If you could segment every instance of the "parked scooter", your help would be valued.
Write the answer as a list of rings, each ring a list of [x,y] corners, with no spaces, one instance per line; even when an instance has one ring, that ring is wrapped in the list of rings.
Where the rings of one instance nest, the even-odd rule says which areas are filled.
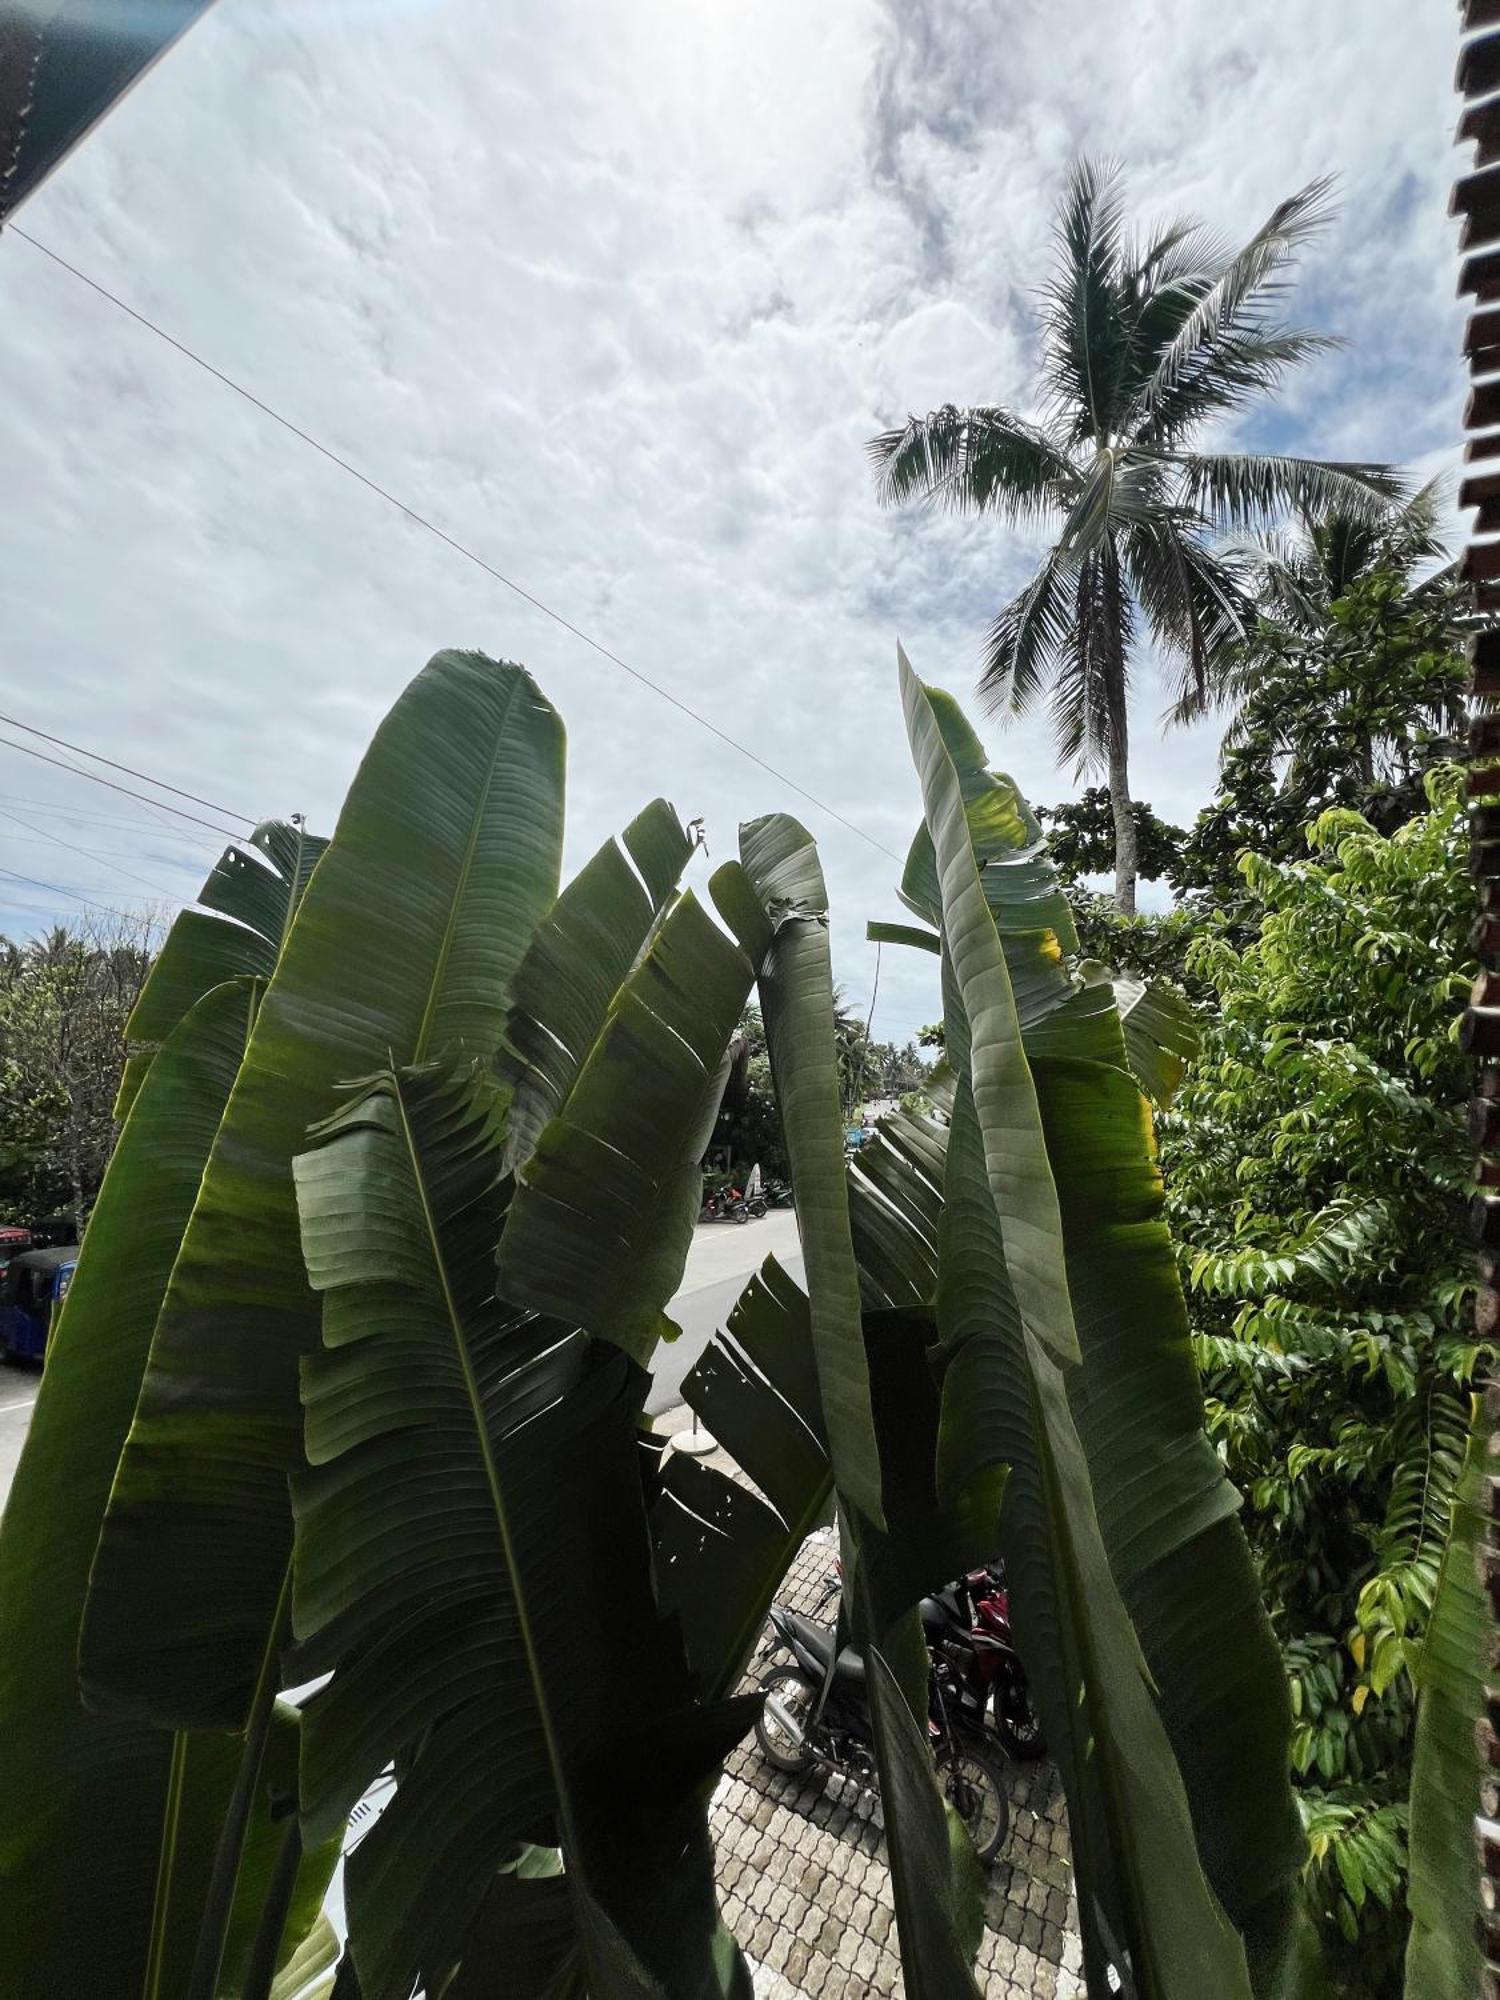
[[[863,1659],[850,1647],[836,1651],[836,1633],[783,1605],[773,1605],[769,1619],[777,1639],[790,1650],[795,1664],[774,1666],[761,1681],[766,1697],[754,1730],[763,1755],[778,1769],[797,1776],[821,1769],[851,1778],[871,1793],[879,1789]],[[928,1732],[941,1789],[965,1825],[982,1863],[994,1859],[1009,1828],[1009,1804],[1001,1759],[989,1734],[969,1722],[952,1670],[940,1656],[933,1657]]]
[[[964,1715],[973,1723],[988,1719],[1006,1752],[1017,1761],[1033,1761],[1046,1753],[1046,1741],[1011,1630],[1009,1594],[1002,1565],[998,1563],[973,1572],[922,1601],[922,1620],[929,1651],[946,1659],[959,1688]]]

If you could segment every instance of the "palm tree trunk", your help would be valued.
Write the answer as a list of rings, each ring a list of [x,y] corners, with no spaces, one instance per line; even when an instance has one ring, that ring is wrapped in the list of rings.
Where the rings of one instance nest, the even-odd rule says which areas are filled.
[[[1128,724],[1124,666],[1123,636],[1116,622],[1112,655],[1106,667],[1108,738],[1107,744],[1108,780],[1115,839],[1115,907],[1120,914],[1133,917],[1136,911],[1137,839],[1128,772]]]

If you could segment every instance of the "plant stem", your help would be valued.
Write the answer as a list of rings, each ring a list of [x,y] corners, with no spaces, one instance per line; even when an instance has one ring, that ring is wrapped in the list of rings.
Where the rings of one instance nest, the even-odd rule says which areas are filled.
[[[303,1853],[300,1822],[294,1809],[286,1822],[253,1941],[239,2000],[268,2000]]]
[[[193,1964],[183,2000],[214,2000],[219,1978],[248,1823],[253,1808],[277,1695],[281,1647],[290,1622],[292,1569],[290,1556],[245,1726],[243,1750],[219,1834]]]
[[[171,1880],[175,1865],[179,1812],[187,1747],[187,1733],[178,1731],[173,1737],[164,1807],[150,1939],[143,1989],[145,2000],[159,2000],[163,1971]]]

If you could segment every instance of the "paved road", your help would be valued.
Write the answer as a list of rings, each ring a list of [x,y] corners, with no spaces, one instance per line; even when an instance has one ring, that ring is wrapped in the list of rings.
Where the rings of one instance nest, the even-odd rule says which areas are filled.
[[[659,1350],[646,1411],[654,1416],[681,1404],[681,1381],[720,1327],[748,1278],[771,1253],[800,1281],[804,1275],[795,1214],[788,1210],[773,1210],[760,1220],[741,1225],[730,1223],[700,1224],[695,1231],[682,1286],[668,1310],[683,1328],[680,1338]]]
[[[8,1492],[30,1420],[31,1411],[41,1379],[39,1369],[0,1365],[0,1505]]]
[[[653,1416],[681,1404],[680,1382],[723,1322],[748,1277],[769,1254],[775,1254],[799,1280],[803,1271],[794,1213],[780,1209],[742,1226],[731,1223],[700,1224],[690,1250],[682,1287],[670,1309],[683,1328],[682,1338],[662,1349],[648,1407]],[[38,1370],[0,1365],[0,1505],[9,1490],[41,1378]]]

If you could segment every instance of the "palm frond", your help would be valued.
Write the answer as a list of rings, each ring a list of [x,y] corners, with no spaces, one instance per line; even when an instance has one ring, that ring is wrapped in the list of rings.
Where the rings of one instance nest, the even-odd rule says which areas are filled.
[[[1046,380],[1052,405],[1066,425],[1070,444],[1091,438],[1101,442],[1110,432],[1129,345],[1128,325],[1121,309],[1120,265],[1125,223],[1119,169],[1114,163],[1081,159],[1071,169],[1055,221],[1056,269],[1041,295]]]
[[[1176,696],[1168,718],[1178,724],[1201,714],[1222,687],[1233,651],[1240,643],[1251,612],[1242,563],[1231,554],[1209,547],[1197,518],[1184,511],[1165,508],[1123,537],[1123,550],[1132,587],[1156,641],[1179,667]]]
[[[1171,445],[1211,418],[1227,414],[1276,389],[1290,370],[1342,344],[1337,338],[1303,329],[1254,324],[1236,329],[1226,328],[1214,343],[1191,358],[1171,385],[1149,400],[1145,393],[1152,375],[1148,358],[1129,429],[1137,442]]]
[[[1147,528],[1156,518],[1164,505],[1161,468],[1153,459],[1138,459],[1110,447],[1098,452],[1087,472],[1081,475],[1059,537],[1059,546],[1079,557],[1097,549],[1123,528]]]
[[[1065,582],[1077,563],[1070,553],[1060,546],[1048,551],[1031,582],[998,614],[986,638],[978,693],[991,713],[1025,713],[1040,695],[1067,641],[1071,606]]]
[[[1059,657],[1050,706],[1058,759],[1073,764],[1081,771],[1100,765],[1107,753],[1112,726],[1112,677],[1119,676],[1119,699],[1123,705],[1133,633],[1131,607],[1113,545],[1108,544],[1079,563],[1071,618]]]
[[[1214,519],[1247,525],[1296,509],[1318,516],[1338,510],[1353,519],[1380,520],[1394,502],[1405,501],[1407,488],[1401,474],[1390,466],[1365,462],[1326,462],[1283,454],[1162,452],[1162,463],[1178,471],[1181,501]]]
[[[911,416],[904,427],[881,434],[866,446],[875,473],[877,498],[882,505],[897,506],[915,498],[959,512],[993,512],[1009,522],[1042,517],[1059,504],[1056,495],[1077,476],[1067,455],[1046,431],[995,405],[962,409],[948,404],[924,416]]]
[[[1332,219],[1330,179],[1314,181],[1278,205],[1261,229],[1239,250],[1224,261],[1162,351],[1142,394],[1143,408],[1149,413],[1205,349],[1215,347],[1223,337],[1242,331],[1247,307],[1255,316],[1280,289],[1280,278],[1299,253]]]
[[[1402,504],[1353,516],[1339,509],[1320,515],[1306,508],[1299,509],[1300,525],[1296,532],[1262,530],[1233,544],[1234,554],[1255,568],[1262,611],[1276,624],[1294,633],[1314,633],[1326,622],[1330,606],[1373,568],[1389,568],[1406,578],[1421,564],[1444,558],[1448,552],[1439,530],[1437,504],[1442,481],[1433,479]],[[1445,570],[1413,587],[1414,597],[1445,577]]]

